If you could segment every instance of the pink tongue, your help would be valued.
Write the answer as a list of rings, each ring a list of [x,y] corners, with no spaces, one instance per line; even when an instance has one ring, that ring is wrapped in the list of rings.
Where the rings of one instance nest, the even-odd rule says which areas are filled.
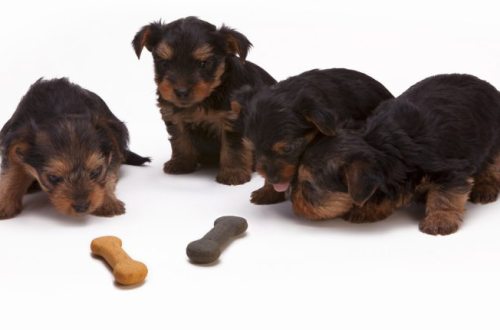
[[[290,184],[288,183],[276,183],[278,184],[273,184],[273,188],[278,192],[285,192],[288,188]]]

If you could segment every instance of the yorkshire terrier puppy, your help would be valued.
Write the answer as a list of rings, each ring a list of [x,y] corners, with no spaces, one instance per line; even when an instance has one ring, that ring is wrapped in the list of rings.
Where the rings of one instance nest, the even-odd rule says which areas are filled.
[[[243,144],[241,126],[237,124],[239,114],[230,107],[230,95],[244,84],[257,87],[274,84],[275,80],[266,72],[258,66],[245,60],[251,44],[244,35],[224,25],[218,29],[213,25],[194,17],[188,17],[166,24],[155,22],[143,27],[136,35],[132,43],[138,58],[144,47],[151,52],[154,60],[155,82],[157,86],[158,104],[170,138],[172,152],[171,159],[165,163],[163,172],[173,174],[189,173],[194,171],[201,165],[219,165],[219,170],[216,179],[219,183],[234,185],[242,184],[250,180],[253,169],[253,158],[250,150]]]
[[[265,179],[265,185],[252,193],[251,201],[256,204],[269,204],[284,201],[286,192],[295,176],[302,154],[311,143],[324,136],[333,136],[338,129],[345,127],[355,127],[360,125],[382,101],[393,98],[390,92],[376,80],[360,72],[344,69],[329,69],[308,71],[280,82],[273,86],[258,89],[244,88],[234,95],[233,107],[237,106],[245,117],[245,133],[247,144],[255,152],[256,169]]]
[[[128,150],[128,132],[126,126],[114,116],[100,96],[71,83],[66,79],[40,80],[32,85],[27,93],[22,99],[11,119],[6,123],[0,132],[0,145],[2,158],[0,180],[0,220],[14,217],[22,211],[22,199],[30,187],[38,186],[48,194],[50,200],[57,210],[66,215],[77,216],[88,214],[108,217],[125,213],[124,203],[117,199],[114,193],[120,164],[141,165],[150,160]]]
[[[469,75],[450,74],[430,77],[411,87],[399,97],[382,103],[368,119],[364,128],[356,130],[341,130],[336,136],[325,138],[307,150],[302,160],[291,197],[295,213],[310,219],[324,219],[342,217],[353,222],[371,222],[383,219],[390,215],[395,208],[406,205],[412,201],[425,202],[426,213],[419,226],[422,232],[434,235],[446,235],[456,232],[461,224],[467,200],[476,203],[487,203],[496,201],[500,188],[500,93],[489,83]]]

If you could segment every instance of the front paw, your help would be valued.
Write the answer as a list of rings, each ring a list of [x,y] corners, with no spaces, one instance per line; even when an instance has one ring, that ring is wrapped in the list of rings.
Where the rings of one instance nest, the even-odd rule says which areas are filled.
[[[164,164],[163,171],[168,174],[185,174],[194,172],[196,170],[197,166],[196,162],[192,161],[186,161],[175,159],[171,159]]]
[[[117,199],[110,199],[108,200],[107,200],[98,208],[92,213],[93,215],[105,217],[112,217],[118,215],[124,214],[125,212],[125,204],[121,201]]]
[[[258,205],[274,204],[282,202],[286,200],[285,193],[283,192],[278,192],[273,189],[272,186],[265,186],[251,193],[251,202]]]
[[[20,203],[7,204],[1,203],[0,206],[0,220],[9,219],[14,217],[18,215],[22,210],[22,204]]]
[[[251,180],[251,173],[248,172],[243,170],[225,169],[220,169],[218,174],[216,178],[216,181],[222,184],[231,185],[238,185],[243,184]]]
[[[462,222],[459,216],[448,212],[435,212],[437,213],[430,214],[423,220],[419,223],[419,229],[423,232],[432,235],[448,235],[456,232],[459,228]]]

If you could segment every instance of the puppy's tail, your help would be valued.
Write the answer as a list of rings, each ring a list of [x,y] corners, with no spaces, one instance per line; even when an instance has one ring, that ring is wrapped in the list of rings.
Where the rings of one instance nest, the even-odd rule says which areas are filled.
[[[128,165],[139,166],[144,165],[147,161],[147,163],[151,162],[151,158],[149,157],[143,157],[129,150],[125,150],[125,159],[124,164]]]

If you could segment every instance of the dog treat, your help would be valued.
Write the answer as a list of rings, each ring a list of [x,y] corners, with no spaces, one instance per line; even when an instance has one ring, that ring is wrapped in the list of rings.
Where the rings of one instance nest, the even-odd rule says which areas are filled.
[[[91,243],[91,250],[93,254],[104,258],[113,270],[113,274],[117,283],[124,285],[131,285],[143,282],[147,275],[148,271],[147,267],[142,263],[131,259],[122,248],[122,242],[119,238],[112,236],[105,236],[94,239]]]
[[[233,238],[245,232],[248,227],[247,221],[243,218],[234,216],[223,216],[214,221],[214,227],[201,239],[191,242],[187,247],[186,251],[188,256],[193,263],[204,264],[211,263],[217,260],[221,253],[222,247],[226,244]]]

